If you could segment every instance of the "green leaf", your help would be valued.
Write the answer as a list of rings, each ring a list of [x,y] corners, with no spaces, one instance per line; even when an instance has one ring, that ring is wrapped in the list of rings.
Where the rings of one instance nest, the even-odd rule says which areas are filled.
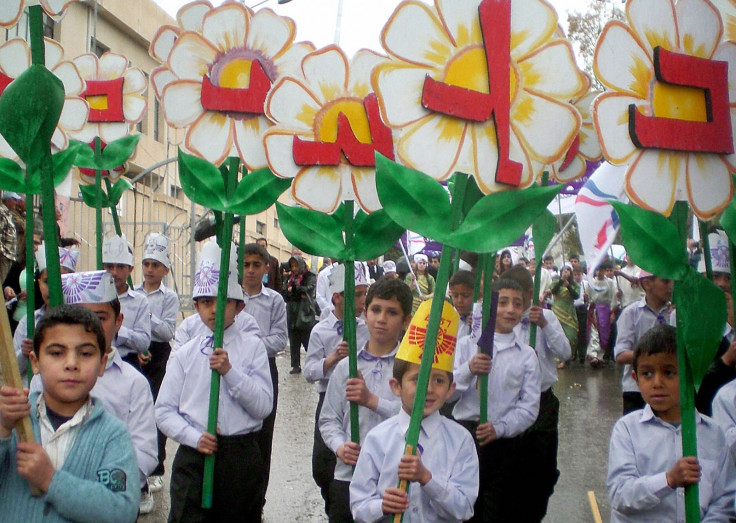
[[[132,185],[130,181],[124,178],[121,178],[112,186],[108,194],[109,204],[108,206],[116,206],[120,200],[124,192],[132,187]]]
[[[676,280],[680,280],[685,276],[688,265],[687,254],[681,243],[676,227],[666,218],[661,214],[609,199],[620,219],[622,237],[627,253],[635,264],[647,271],[660,277]]]
[[[22,168],[14,161],[6,158],[0,158],[0,190],[5,190],[20,193],[26,193],[25,178]]]
[[[736,242],[736,198],[734,198],[723,212],[719,222],[722,227],[728,236],[732,243]],[[735,184],[736,184],[736,177],[732,177]]]
[[[58,186],[68,176],[69,172],[73,166],[79,153],[83,149],[88,149],[90,148],[81,142],[73,141],[68,144],[68,148],[64,150],[52,155],[54,167],[54,186]]]
[[[479,253],[492,252],[511,244],[521,236],[558,193],[562,189],[562,185],[543,187],[534,185],[524,190],[512,190],[486,195],[474,205],[459,228],[452,235],[445,234],[442,240],[434,238],[454,247]]]
[[[103,149],[99,165],[96,167],[101,170],[112,170],[123,165],[133,154],[138,143],[142,136],[140,133],[135,135],[129,135],[109,143]]]
[[[342,259],[347,259],[344,245],[342,228],[338,226],[331,215],[308,209],[288,206],[276,201],[276,206],[281,229],[287,239],[294,245],[304,251],[315,255],[332,257]]]
[[[183,190],[189,199],[205,207],[222,212],[228,212],[224,180],[220,169],[208,162],[195,156],[185,153],[179,149],[178,157],[179,175]]]
[[[450,203],[448,193],[440,183],[424,173],[399,165],[376,152],[376,183],[379,199],[384,209],[391,219],[404,228],[445,243],[443,238],[448,238],[450,218]]]
[[[474,177],[470,176],[467,181],[465,193],[463,199],[463,216],[466,216],[478,201],[483,198],[484,194],[480,189],[477,184]],[[451,178],[450,182],[454,183],[458,173],[455,173]],[[448,181],[448,188],[452,193],[452,189]]]
[[[684,279],[675,283],[674,298],[677,312],[678,336],[684,336],[685,344],[688,357],[693,374],[693,381],[697,389],[713,361],[722,338],[723,329],[727,318],[726,300],[723,292],[714,284],[688,266]]]
[[[542,260],[543,253],[544,253],[554,236],[557,226],[557,222],[554,216],[547,208],[534,220],[532,232],[533,235],[535,256],[537,260]]]
[[[102,208],[106,208],[111,207],[110,201],[104,191],[100,187],[99,196],[95,185],[80,185],[80,191],[82,194],[83,200],[88,207],[97,208],[98,204]]]
[[[379,256],[392,247],[398,240],[405,230],[404,228],[394,222],[382,208],[367,215],[361,211],[356,215],[353,247],[354,253],[353,260],[365,261]]]
[[[228,205],[229,211],[235,214],[246,215],[257,214],[269,208],[291,184],[294,179],[276,177],[267,167],[253,172],[243,178],[238,184],[234,195]]]
[[[69,143],[70,148],[73,144],[77,149],[77,156],[74,165],[84,168],[95,169],[95,160],[93,148],[88,144],[80,141],[70,140]]]

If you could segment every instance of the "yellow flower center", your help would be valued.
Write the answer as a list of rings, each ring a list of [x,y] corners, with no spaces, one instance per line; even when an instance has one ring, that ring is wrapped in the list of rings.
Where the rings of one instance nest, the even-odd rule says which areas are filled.
[[[363,143],[372,143],[372,139],[367,115],[362,100],[350,98],[341,98],[322,109],[315,120],[315,134],[318,141],[330,143],[336,142],[337,138],[337,131],[338,117],[340,113],[345,114],[357,139]]]
[[[220,71],[219,82],[220,87],[236,89],[245,89],[249,87],[250,81],[250,76],[252,61],[244,58],[233,58],[224,65]]]
[[[443,82],[449,84],[484,93],[489,93],[489,82],[485,50],[481,45],[474,45],[466,48],[458,54],[453,57],[447,65]]]
[[[652,92],[652,106],[655,117],[659,117],[690,121],[696,121],[703,122],[707,121],[707,115],[705,95],[703,89],[668,84],[655,81]]]
[[[108,110],[108,99],[107,95],[94,95],[86,97],[87,102],[89,103],[90,109],[95,110]]]

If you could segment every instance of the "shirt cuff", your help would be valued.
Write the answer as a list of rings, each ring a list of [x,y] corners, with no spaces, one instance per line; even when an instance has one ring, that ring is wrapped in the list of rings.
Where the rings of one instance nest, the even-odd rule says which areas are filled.
[[[666,477],[666,472],[662,472],[648,477],[645,479],[645,483],[647,490],[660,499],[662,499],[674,490],[668,485]]]
[[[492,423],[492,425],[495,431],[497,438],[500,439],[506,436],[508,430],[505,423],[503,422],[500,422],[496,423]]]
[[[436,500],[440,498],[444,492],[446,485],[443,485],[433,477],[432,477],[428,483],[421,487],[424,492],[432,499]]]

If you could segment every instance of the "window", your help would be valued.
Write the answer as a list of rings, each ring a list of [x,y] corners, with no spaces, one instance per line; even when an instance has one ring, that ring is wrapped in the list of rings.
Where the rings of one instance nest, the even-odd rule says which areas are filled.
[[[178,200],[184,200],[184,195],[183,190],[179,187],[175,185],[170,185],[170,196]]]
[[[90,45],[90,50],[99,58],[106,52],[110,50],[110,48],[101,43],[97,40],[91,38]]]
[[[148,111],[145,111],[142,118],[135,126],[137,132],[143,134],[147,134],[148,130],[147,120],[148,116]],[[146,82],[148,86],[148,81],[149,75],[144,72],[146,78]],[[144,96],[148,97],[148,92]]]
[[[278,218],[274,218],[273,223],[274,230],[275,229],[279,229],[279,222]]]
[[[55,24],[52,18],[50,17],[44,12],[43,15],[43,28],[44,36],[49,38],[54,39]]]
[[[266,227],[265,223],[258,221],[256,223],[256,234],[260,236],[265,236],[265,231]]]
[[[157,98],[154,98],[154,139],[159,142],[163,142],[162,137],[163,131],[162,126],[161,109],[160,104]]]

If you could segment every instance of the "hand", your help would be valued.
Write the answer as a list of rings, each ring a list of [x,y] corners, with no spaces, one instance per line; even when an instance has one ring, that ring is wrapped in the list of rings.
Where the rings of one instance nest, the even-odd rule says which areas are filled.
[[[736,366],[736,341],[730,343],[728,348],[721,358],[723,362],[726,366],[732,367]]]
[[[14,427],[18,421],[30,415],[31,407],[28,398],[28,388],[22,392],[9,386],[4,386],[0,388],[0,437],[5,438],[10,436]]]
[[[22,442],[17,444],[17,452],[16,457],[18,474],[32,485],[37,486],[42,492],[47,492],[55,471],[48,455],[41,445],[36,442]]]
[[[685,487],[699,482],[701,475],[701,468],[696,457],[691,456],[680,458],[670,470],[666,474],[667,483],[670,488]]]
[[[21,351],[24,356],[29,357],[31,353],[32,351],[33,353],[33,342],[30,338],[26,338],[22,340],[21,345]]]
[[[616,297],[619,301],[622,297],[622,292],[621,290],[617,290],[616,295]]]
[[[141,366],[145,366],[147,364],[151,361],[151,355],[149,351],[147,354],[138,353],[137,356],[139,363]]]
[[[432,475],[430,471],[423,466],[420,455],[403,455],[400,461],[398,469],[398,477],[400,480],[404,480],[412,482],[418,482],[423,486],[427,484],[432,479]]]
[[[366,387],[365,382],[359,372],[359,377],[348,379],[346,385],[346,399],[356,403],[359,405],[375,410],[378,403],[377,397]]]
[[[409,508],[409,501],[407,492],[401,489],[395,487],[391,487],[384,490],[382,505],[382,510],[384,514],[401,514]]]
[[[19,299],[17,300],[26,300],[27,296],[27,292],[28,291],[24,290],[22,291],[15,296]]]
[[[493,426],[488,422],[478,425],[476,432],[476,438],[479,442],[479,446],[483,446],[497,439],[498,439],[497,435]]]
[[[210,366],[211,369],[217,371],[219,374],[224,376],[232,367],[229,361],[228,354],[223,348],[219,348],[214,350],[209,360]]]
[[[532,305],[530,308],[529,319],[530,323],[533,323],[541,328],[546,327],[548,323],[543,313],[543,309],[537,305]]]
[[[338,344],[336,351],[331,354],[325,358],[324,366],[323,370],[325,374],[341,360],[348,356],[348,345],[347,341],[343,341]]]
[[[475,375],[485,374],[489,374],[491,369],[492,363],[491,357],[488,355],[483,353],[479,353],[474,355],[469,362],[469,368],[471,373]]]
[[[197,443],[197,451],[206,455],[211,455],[217,451],[217,437],[205,431],[200,437]]]
[[[4,288],[4,296],[6,301],[7,301],[17,296],[15,292],[10,286]]]
[[[354,466],[357,462],[361,448],[359,444],[351,441],[347,441],[338,448],[336,453],[337,457],[341,459],[346,465]]]

